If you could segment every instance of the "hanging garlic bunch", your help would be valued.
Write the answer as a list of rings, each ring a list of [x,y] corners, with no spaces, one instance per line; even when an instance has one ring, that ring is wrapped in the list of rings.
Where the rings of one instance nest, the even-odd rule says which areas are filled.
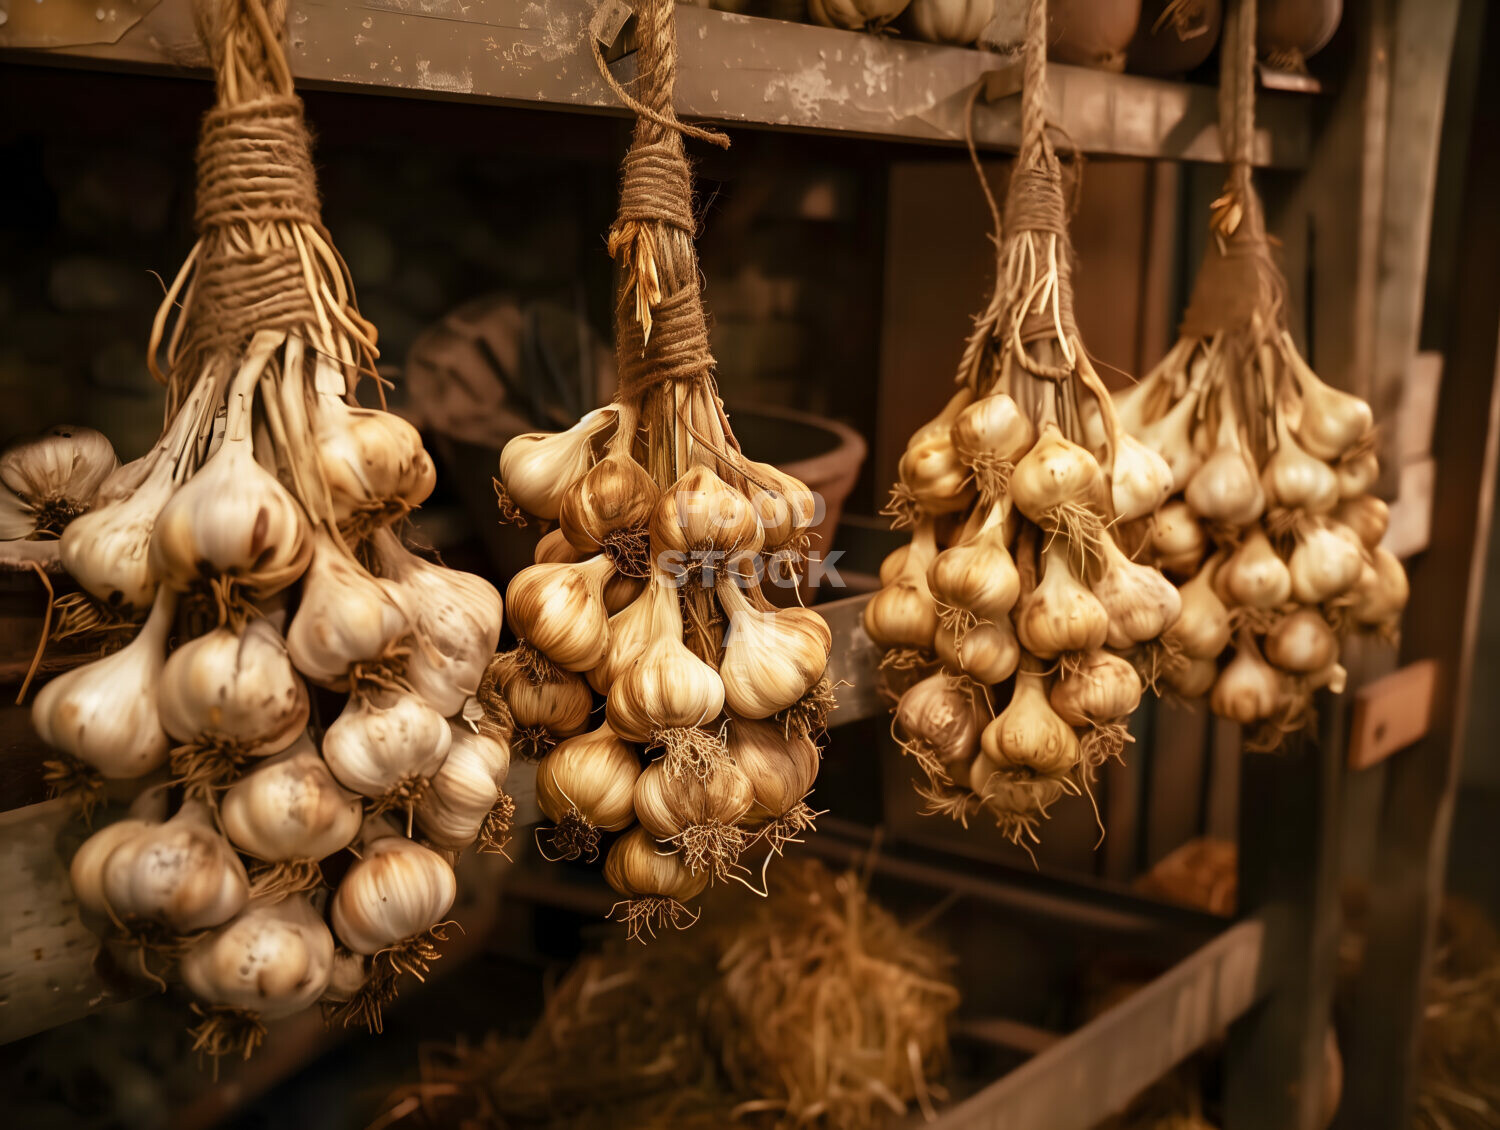
[[[617,397],[564,432],[518,436],[501,453],[497,486],[503,520],[558,523],[538,541],[534,564],[515,575],[505,596],[516,645],[494,657],[479,687],[478,700],[493,723],[514,726],[516,755],[537,759],[537,803],[551,824],[537,833],[544,854],[594,860],[610,835],[603,875],[624,900],[615,909],[634,938],[693,920],[683,904],[713,880],[740,876],[740,856],[764,843],[776,851],[812,826],[814,811],[805,803],[818,768],[817,739],[835,702],[825,673],[832,639],[817,613],[767,598],[766,582],[795,591],[819,507],[802,482],[743,454],[718,396],[699,294],[690,197],[662,205],[660,177],[691,192],[681,135],[654,114],[638,121],[633,150],[649,152],[650,161],[627,160],[621,209],[608,243],[625,273],[616,308]],[[638,8],[645,101],[670,107],[676,53],[664,49],[676,32],[670,2],[651,0]],[[594,697],[603,697],[602,725]]]
[[[1168,635],[1169,650],[1161,670],[1169,687],[1188,698],[1207,694],[1213,711],[1250,729],[1250,749],[1273,749],[1310,722],[1313,690],[1343,686],[1340,639],[1353,629],[1394,634],[1408,593],[1400,563],[1379,546],[1388,519],[1385,504],[1367,493],[1377,478],[1371,409],[1364,401],[1323,383],[1301,357],[1285,325],[1286,284],[1274,260],[1250,170],[1249,152],[1253,123],[1254,4],[1236,9],[1222,82],[1237,112],[1220,123],[1233,164],[1223,195],[1213,204],[1213,234],[1175,345],[1153,372],[1119,399],[1119,415],[1173,468],[1173,494],[1143,538],[1144,554],[1181,583],[1182,616]]]
[[[80,901],[151,952],[181,960],[181,975],[209,1011],[196,1045],[213,1056],[252,1050],[266,1020],[343,991],[343,1019],[375,1026],[400,973],[426,971],[457,884],[447,853],[499,846],[508,826],[509,721],[479,725],[473,702],[502,632],[500,595],[487,581],[422,560],[403,545],[400,522],[434,490],[435,470],[415,428],[394,414],[358,404],[359,377],[375,371],[377,331],[358,312],[348,272],[320,219],[314,165],[275,17],[262,0],[230,0],[205,12],[202,28],[216,73],[216,105],[202,126],[196,245],[166,293],[147,344],[148,368],[166,388],[164,430],[147,456],[120,468],[104,439],[85,429],[60,429],[0,455],[0,534],[61,529],[60,559],[83,591],[59,600],[58,631],[128,633],[127,645],[42,687],[32,710],[38,735],[69,757],[53,766],[52,783],[80,794],[107,778],[143,778],[167,766],[179,810],[118,822],[86,842],[72,868]],[[330,901],[332,926],[360,969],[356,986],[320,917],[327,881],[344,874]],[[594,463],[593,437],[616,418],[609,409],[587,426],[580,472]],[[255,169],[253,207],[244,180],[222,170]],[[264,137],[277,137],[278,160],[266,162]],[[380,821],[384,809],[401,810],[400,824]]]
[[[902,457],[887,513],[897,528],[911,528],[913,540],[882,567],[882,586],[864,610],[865,632],[886,652],[882,664],[894,707],[893,734],[918,771],[917,790],[930,812],[966,821],[983,810],[1016,845],[1036,841],[1040,822],[1058,798],[1088,791],[1101,764],[1124,753],[1129,718],[1165,656],[1183,604],[1175,586],[1140,556],[1139,533],[1172,492],[1176,468],[1147,442],[1127,411],[1116,406],[1090,362],[1073,320],[1070,248],[1059,161],[1044,130],[1027,128],[1003,213],[984,185],[997,229],[997,289],[968,339],[957,377],[958,390],[936,417],[916,430]],[[1028,73],[1034,77],[1045,53],[1045,4],[1028,12]],[[1044,87],[1031,80],[1022,94],[1027,122],[1043,120]]]

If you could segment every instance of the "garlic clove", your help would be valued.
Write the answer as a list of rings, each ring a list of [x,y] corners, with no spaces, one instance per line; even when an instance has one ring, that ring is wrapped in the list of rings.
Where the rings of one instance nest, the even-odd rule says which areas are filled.
[[[114,850],[157,822],[131,817],[127,817],[98,829],[80,846],[69,865],[70,883],[76,899],[84,910],[102,918],[110,916],[110,908],[104,896],[103,875],[105,863]]]

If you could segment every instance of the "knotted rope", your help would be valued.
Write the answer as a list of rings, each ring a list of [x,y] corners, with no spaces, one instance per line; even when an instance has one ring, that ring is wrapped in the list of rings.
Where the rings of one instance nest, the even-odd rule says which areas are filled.
[[[714,368],[699,285],[699,272],[694,242],[696,224],[692,210],[692,178],[683,143],[684,134],[726,147],[729,140],[720,132],[681,123],[672,105],[679,57],[672,0],[644,0],[637,9],[638,99],[613,79],[596,42],[595,57],[610,87],[638,115],[631,144],[623,163],[620,205],[609,235],[609,249],[625,269],[626,277],[616,308],[616,346],[620,401],[639,400],[647,391],[670,382],[711,381]]]

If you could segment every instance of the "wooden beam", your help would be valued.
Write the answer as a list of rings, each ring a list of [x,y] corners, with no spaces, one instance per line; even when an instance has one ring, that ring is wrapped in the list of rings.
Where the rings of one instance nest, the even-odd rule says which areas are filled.
[[[1494,185],[1500,182],[1500,152],[1493,140],[1500,128],[1500,70],[1481,65],[1473,95],[1474,115],[1466,152],[1453,157],[1466,162],[1453,302],[1434,446],[1442,456],[1436,469],[1431,547],[1409,565],[1413,595],[1405,618],[1404,660],[1434,659],[1439,667],[1428,737],[1385,763],[1386,783],[1370,884],[1364,960],[1344,1031],[1347,1087],[1337,1126],[1351,1130],[1403,1130],[1410,1125],[1424,989],[1443,884],[1454,797],[1468,712],[1500,440],[1500,284],[1493,265],[1500,260],[1500,215],[1494,210]],[[1500,13],[1480,3],[1483,31],[1468,45],[1488,60],[1500,46]]]

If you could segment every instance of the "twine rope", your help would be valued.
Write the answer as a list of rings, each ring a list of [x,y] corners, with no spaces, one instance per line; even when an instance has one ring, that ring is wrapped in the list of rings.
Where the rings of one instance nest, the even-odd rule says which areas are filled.
[[[697,225],[692,212],[693,184],[683,142],[684,134],[726,147],[729,140],[720,132],[679,122],[673,104],[678,58],[673,0],[644,0],[637,8],[638,98],[623,88],[612,76],[595,41],[596,62],[612,90],[638,114],[632,141],[623,163],[619,211],[610,232],[609,245],[628,270],[616,308],[616,351],[620,401],[636,401],[651,389],[673,382],[712,382],[715,363],[710,350],[694,241]]]

